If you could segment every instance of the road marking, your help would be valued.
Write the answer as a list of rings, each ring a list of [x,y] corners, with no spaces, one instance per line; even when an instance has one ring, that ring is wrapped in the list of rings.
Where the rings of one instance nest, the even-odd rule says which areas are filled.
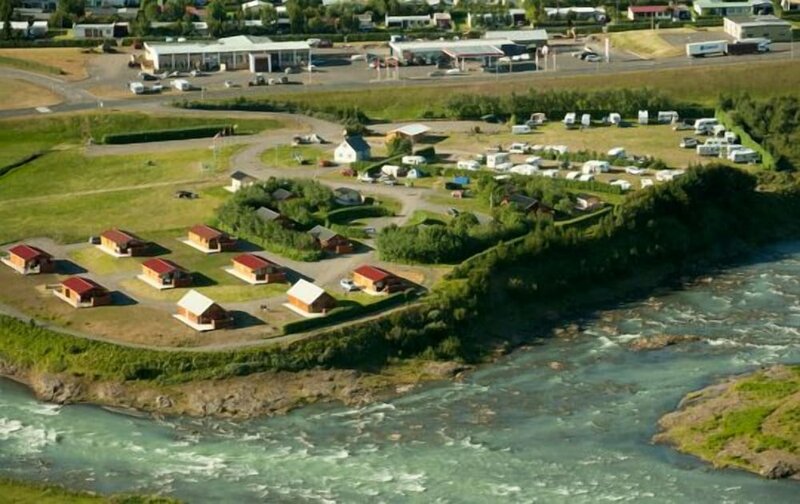
[[[43,107],[37,107],[36,109],[39,113],[43,113],[43,114],[47,113],[51,113],[52,111],[50,108],[42,106]]]

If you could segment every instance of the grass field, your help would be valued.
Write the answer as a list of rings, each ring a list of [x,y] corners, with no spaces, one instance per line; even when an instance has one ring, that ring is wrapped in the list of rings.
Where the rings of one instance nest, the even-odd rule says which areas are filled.
[[[321,159],[332,159],[332,153],[326,151],[319,147],[309,146],[308,145],[294,146],[285,145],[267,149],[261,155],[261,162],[270,167],[291,168],[300,166],[295,158],[296,154],[304,159],[307,164],[314,165]]]
[[[672,69],[625,72],[603,75],[601,79],[594,75],[559,77],[533,75],[525,80],[515,80],[467,83],[462,82],[409,88],[388,87],[369,90],[318,92],[300,94],[276,93],[271,95],[282,100],[304,102],[311,105],[324,106],[334,103],[344,107],[357,107],[375,120],[412,120],[421,118],[426,111],[440,113],[443,105],[452,94],[506,95],[515,92],[524,92],[533,87],[540,90],[563,89],[591,90],[598,89],[616,89],[630,87],[651,87],[679,99],[706,105],[714,105],[720,93],[726,91],[745,91],[765,97],[796,92],[800,85],[800,61],[768,61],[764,62],[717,66],[703,66]]]
[[[36,120],[24,119],[0,120],[0,166],[19,160],[34,152],[62,145],[81,145],[90,138],[101,139],[105,134],[219,124],[222,119],[215,117],[181,116],[123,112],[105,112],[47,116]],[[237,119],[238,130],[243,133],[281,128],[282,122],[271,119]]]
[[[81,48],[49,48],[45,49],[29,48],[10,48],[8,49],[0,49],[0,66],[8,66],[33,72],[57,75],[64,79],[72,81],[85,79],[88,75],[87,66],[90,59],[96,56],[90,53],[84,53]]]
[[[31,107],[48,106],[56,104],[61,102],[61,97],[48,89],[19,79],[0,77],[0,110]]]

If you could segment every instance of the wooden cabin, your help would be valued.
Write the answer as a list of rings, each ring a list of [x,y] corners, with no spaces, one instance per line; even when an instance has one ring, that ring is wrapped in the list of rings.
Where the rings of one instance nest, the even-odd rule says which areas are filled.
[[[338,254],[343,254],[352,253],[354,249],[353,243],[343,236],[331,230],[320,225],[317,225],[308,232],[317,242],[322,250]]]
[[[58,297],[77,308],[82,308],[108,305],[112,303],[111,293],[107,289],[90,279],[83,277],[76,276],[65,279],[54,293]]]
[[[149,247],[149,243],[128,232],[117,229],[111,229],[103,232],[100,236],[100,244],[101,248],[115,256],[124,257],[128,257],[141,256],[147,254]]]
[[[177,303],[177,313],[175,317],[194,329],[200,331],[207,331],[230,327],[234,325],[234,320],[230,313],[214,302],[213,300],[194,290],[191,290]]]
[[[188,230],[188,240],[193,244],[199,248],[209,252],[222,252],[234,250],[236,246],[236,240],[232,238],[224,232],[210,226],[204,225],[197,225]]]
[[[8,250],[8,259],[3,261],[11,267],[20,273],[24,275],[51,273],[55,271],[55,263],[52,256],[48,253],[36,247],[24,244],[19,244]]]
[[[142,272],[141,276],[142,280],[160,289],[169,288],[177,288],[190,286],[192,282],[192,276],[188,271],[175,263],[165,259],[156,258],[145,261],[142,265]]]
[[[311,314],[320,313],[324,314],[332,309],[336,306],[336,300],[329,294],[320,287],[303,279],[301,279],[291,287],[287,293],[289,303],[303,313]]]
[[[276,283],[285,282],[285,274],[283,270],[279,265],[260,256],[248,253],[239,255],[232,259],[232,266],[236,276],[240,277],[246,280],[250,283]]]
[[[403,279],[387,271],[377,267],[368,265],[363,265],[353,270],[353,283],[361,289],[375,293],[384,293],[388,294],[401,291],[405,287],[405,283]]]

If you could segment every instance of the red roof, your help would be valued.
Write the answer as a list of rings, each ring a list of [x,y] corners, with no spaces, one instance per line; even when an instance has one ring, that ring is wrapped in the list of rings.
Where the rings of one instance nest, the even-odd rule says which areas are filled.
[[[131,242],[140,241],[136,237],[124,231],[117,229],[112,229],[104,231],[100,236],[119,245],[123,245],[127,244]]]
[[[179,266],[175,263],[169,260],[157,258],[153,258],[155,259],[150,259],[142,263],[143,267],[144,267],[157,273],[158,274],[165,274],[170,273],[176,271],[184,271],[184,269]]]
[[[196,225],[190,229],[190,233],[192,233],[197,235],[204,239],[209,240],[222,237],[224,234],[222,231],[206,225]]]
[[[232,260],[235,262],[241,264],[248,268],[252,270],[260,269],[272,265],[276,264],[264,258],[257,255],[251,254],[242,254],[237,256]]]
[[[21,244],[10,248],[9,253],[19,257],[26,261],[29,261],[39,257],[44,257],[49,258],[53,256],[36,247],[24,244]]]
[[[648,6],[629,6],[629,10],[634,13],[658,13],[667,11],[668,6],[664,5],[652,5]]]
[[[354,273],[358,274],[374,282],[382,281],[394,275],[382,269],[373,266],[367,265],[363,265],[354,270]]]
[[[77,277],[71,277],[63,281],[62,280],[62,285],[80,295],[82,295],[92,290],[97,289],[105,290],[102,286],[87,278],[75,276]]]

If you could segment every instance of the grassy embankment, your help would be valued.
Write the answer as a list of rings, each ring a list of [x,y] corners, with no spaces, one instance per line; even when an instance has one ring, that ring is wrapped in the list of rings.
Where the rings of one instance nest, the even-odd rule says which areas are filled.
[[[291,93],[270,92],[270,96],[277,100],[301,103],[314,107],[322,107],[334,104],[341,107],[357,107],[376,121],[405,120],[418,120],[428,113],[441,114],[445,103],[452,94],[507,95],[526,91],[533,86],[542,91],[561,89],[592,90],[651,87],[677,99],[706,106],[714,106],[720,93],[729,90],[746,92],[763,97],[795,93],[800,86],[800,61],[766,61],[727,65],[699,66],[674,69],[622,72],[601,75],[553,76],[547,74],[535,75],[525,79],[511,79],[487,82],[440,84],[435,86],[385,87],[352,91],[322,91],[299,94]]]
[[[719,467],[737,467],[773,477],[783,477],[788,475],[773,472],[780,460],[792,467],[792,459],[796,462],[795,472],[800,473],[800,366],[780,367],[737,378],[720,385],[714,385],[686,396],[679,410],[662,418],[661,425],[666,430],[655,439],[673,444],[681,451],[697,456]]]
[[[0,48],[0,66],[10,67],[32,72],[58,76],[62,79],[72,81],[81,80],[88,77],[87,67],[91,58],[99,56],[86,51],[84,48],[67,47],[61,48],[54,47],[45,49],[37,48]]]
[[[61,102],[61,97],[56,93],[44,87],[20,79],[0,77],[0,110],[30,107],[50,106]]]
[[[104,496],[86,492],[71,491],[55,485],[27,483],[0,478],[0,501],[7,504],[178,504],[178,500],[167,498],[129,495],[131,496],[120,495]]]
[[[62,242],[82,240],[104,228],[116,226],[143,232],[175,229],[205,221],[212,217],[214,209],[228,194],[220,189],[230,168],[230,158],[238,146],[223,147],[215,160],[211,149],[187,151],[144,151],[131,148],[131,153],[103,156],[87,156],[80,148],[87,138],[134,129],[142,130],[206,124],[217,119],[121,113],[56,116],[34,120],[0,120],[0,167],[37,152],[45,154],[0,176],[0,243],[37,236],[48,236]],[[239,131],[250,132],[279,128],[282,123],[272,120],[238,120]],[[176,189],[189,189],[201,195],[197,200],[178,200],[172,195]]]

